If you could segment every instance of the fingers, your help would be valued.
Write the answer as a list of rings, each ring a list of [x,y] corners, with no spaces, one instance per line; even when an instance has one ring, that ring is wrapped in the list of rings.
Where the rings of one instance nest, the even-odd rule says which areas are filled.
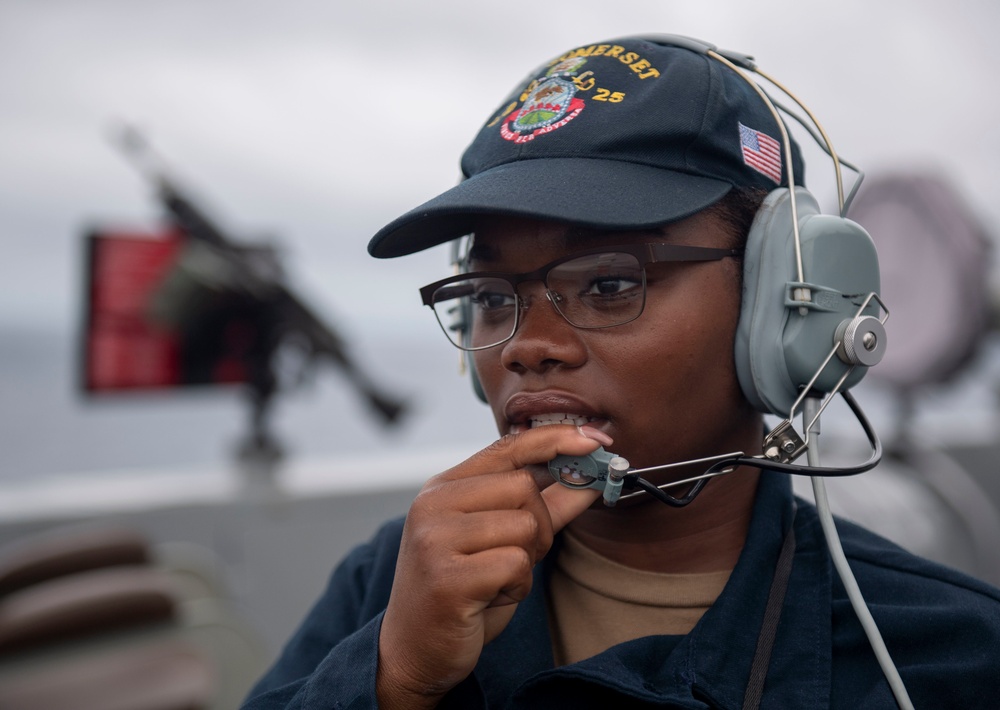
[[[514,545],[523,547],[536,562],[551,548],[553,533],[549,513],[539,493],[538,483],[532,474],[522,470],[448,481],[439,481],[424,488],[412,504],[408,518],[408,527],[430,537],[425,554],[432,555],[443,553],[470,554],[495,547]]]
[[[432,705],[441,693],[461,681],[474,668],[484,644],[503,631],[518,604],[530,594],[533,566],[550,549],[554,533],[584,511],[600,493],[551,485],[542,490],[532,471],[560,454],[584,455],[612,442],[604,433],[562,425],[554,425],[507,436],[452,469],[429,480],[411,506],[404,528],[392,591],[380,632],[379,697],[403,699],[402,706]]]
[[[613,442],[606,434],[588,427],[553,425],[506,436],[459,465],[428,481],[411,510],[423,510],[426,519],[432,520],[458,511],[466,513],[491,510],[526,510],[536,518],[530,541],[520,535],[504,537],[500,528],[504,523],[494,519],[478,528],[469,520],[459,523],[467,534],[457,551],[469,554],[497,545],[510,544],[523,546],[537,562],[548,552],[554,534],[591,505],[598,495],[595,491],[571,490],[561,486],[548,486],[545,496],[539,496],[540,483],[531,475],[559,454],[584,455]]]
[[[522,509],[516,510],[500,510],[479,512],[462,516],[456,523],[455,551],[464,554],[474,554],[480,551],[508,547],[519,547],[526,551],[535,549],[535,541],[539,534],[539,519],[533,512]]]
[[[438,479],[421,491],[419,498],[432,498],[441,505],[447,505],[447,510],[468,513],[486,510],[507,510],[522,507],[527,499],[537,496],[539,486],[533,473],[527,470],[509,470],[467,478],[448,480]]]
[[[563,425],[553,425],[529,430],[518,434],[506,435],[461,464],[441,474],[439,478],[446,480],[465,478],[508,470],[520,470],[531,464],[545,463],[560,454],[573,455],[582,455],[594,452],[601,444],[608,445],[612,442],[607,435],[588,427],[581,428]]]
[[[534,479],[526,475],[499,474],[462,481],[463,491],[456,493],[456,505],[465,513],[456,522],[461,531],[457,539],[455,551],[468,554],[491,548],[512,545],[534,550],[534,562],[540,561],[551,545],[553,536],[590,507],[602,494],[600,490],[572,488],[553,484],[539,493]],[[507,508],[479,510],[475,508],[488,505]]]
[[[475,584],[469,586],[469,591],[475,601],[481,601],[485,607],[515,604],[528,596],[532,585],[532,569],[535,561],[520,547],[504,547],[485,550],[469,557],[468,563],[476,569]]]
[[[575,489],[560,485],[552,485],[540,493],[549,514],[553,536],[561,530],[571,521],[580,515],[592,505],[602,495],[601,491],[594,489]]]

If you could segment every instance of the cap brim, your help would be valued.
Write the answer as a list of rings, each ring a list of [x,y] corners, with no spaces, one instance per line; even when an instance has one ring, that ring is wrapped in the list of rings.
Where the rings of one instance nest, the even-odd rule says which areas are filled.
[[[678,220],[691,215],[720,200],[733,186],[728,182],[627,162],[587,158],[545,158],[507,163],[477,174],[388,224],[373,237],[368,246],[370,255],[380,258],[403,256],[461,237],[473,231],[477,218],[484,215],[513,216],[560,221],[591,228],[616,230],[649,228]]]

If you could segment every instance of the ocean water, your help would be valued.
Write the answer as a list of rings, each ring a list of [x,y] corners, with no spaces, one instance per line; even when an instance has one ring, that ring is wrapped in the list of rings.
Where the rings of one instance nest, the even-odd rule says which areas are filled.
[[[77,471],[100,471],[127,468],[181,467],[193,464],[236,465],[236,451],[249,433],[249,405],[243,389],[237,386],[198,388],[166,392],[87,397],[78,389],[78,344],[71,333],[13,328],[0,329],[0,480],[6,482]],[[408,413],[398,427],[386,429],[373,417],[339,371],[322,364],[312,372],[308,381],[280,396],[271,418],[273,432],[288,457],[324,457],[391,450],[395,452],[449,447],[473,453],[497,437],[489,410],[475,398],[467,381],[459,376],[457,352],[435,331],[424,338],[389,336],[376,343],[361,342],[351,351],[359,365],[389,393],[400,397],[408,403]]]

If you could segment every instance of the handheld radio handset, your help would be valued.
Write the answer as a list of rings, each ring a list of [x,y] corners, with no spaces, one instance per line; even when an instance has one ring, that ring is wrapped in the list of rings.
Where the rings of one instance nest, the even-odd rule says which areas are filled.
[[[639,469],[632,468],[628,460],[600,447],[591,454],[582,456],[560,455],[548,462],[549,472],[558,483],[571,488],[592,488],[602,491],[605,506],[614,507],[618,501],[641,495],[644,490],[663,502],[675,507],[683,507],[694,499],[710,478],[732,472],[744,456],[744,452],[733,452],[711,457],[667,464]],[[640,474],[685,466],[694,464],[711,464],[704,474],[656,486],[642,478]],[[688,484],[693,484],[684,497],[678,498],[665,493],[665,489]],[[623,490],[642,489],[622,495]]]
[[[602,446],[589,455],[580,456],[560,455],[548,462],[549,471],[558,483],[571,488],[594,488],[602,491],[605,505],[612,508],[620,497],[625,475],[630,467],[629,462],[622,457],[606,451]]]

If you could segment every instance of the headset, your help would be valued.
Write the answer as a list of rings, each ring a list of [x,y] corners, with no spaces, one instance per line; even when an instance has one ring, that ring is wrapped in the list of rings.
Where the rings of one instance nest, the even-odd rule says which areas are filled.
[[[829,507],[822,476],[854,475],[875,467],[881,459],[881,442],[849,391],[884,356],[887,340],[884,325],[890,313],[880,297],[878,253],[868,232],[845,216],[864,176],[862,171],[837,155],[825,131],[810,110],[783,85],[759,69],[750,55],[718,49],[715,45],[685,36],[665,34],[628,38],[687,49],[724,64],[751,86],[771,112],[779,129],[790,188],[776,188],[764,198],[748,234],[744,253],[743,292],[733,354],[741,391],[757,411],[782,417],[782,421],[763,438],[763,456],[746,456],[743,451],[641,469],[631,468],[627,460],[601,448],[584,457],[559,456],[548,463],[551,475],[562,485],[601,489],[606,506],[632,496],[648,494],[674,507],[690,504],[710,479],[746,466],[812,476],[817,508],[831,557],[900,708],[912,708],[912,704],[845,558]],[[863,464],[844,468],[820,467],[815,440],[820,415],[838,392],[845,399],[868,438],[872,454]],[[823,215],[817,201],[805,188],[795,186],[790,134],[782,114],[796,120],[832,159],[836,176],[839,215]],[[708,469],[701,475],[656,486],[640,477],[642,473],[703,463]],[[808,122],[772,98],[750,74],[757,74],[791,100],[808,116]],[[471,340],[471,305],[459,307],[452,329],[460,330],[465,344]],[[465,350],[462,362],[469,367],[474,392],[481,401],[487,401],[470,353]],[[459,240],[453,242],[452,261],[460,272],[468,262]],[[847,198],[844,193],[841,165],[858,175]],[[685,485],[690,486],[683,497],[670,496],[664,489]],[[801,411],[805,436],[798,434],[792,422]],[[791,463],[806,452],[808,466]],[[640,489],[622,496],[622,490]]]
[[[860,225],[846,218],[846,212],[863,179],[863,172],[838,156],[825,132],[808,108],[776,80],[762,72],[748,55],[719,49],[714,45],[681,35],[655,35],[629,38],[687,49],[727,65],[754,89],[773,116],[781,134],[789,185],[795,184],[790,135],[781,112],[797,120],[834,162],[841,215],[823,215],[815,198],[804,187],[776,188],[763,201],[750,228],[744,251],[743,294],[736,333],[734,359],[741,391],[756,410],[783,418],[764,440],[765,461],[762,466],[805,475],[849,475],[872,469],[881,458],[881,444],[848,392],[884,356],[887,340],[884,325],[889,311],[879,297],[880,282],[877,252],[872,239]],[[835,469],[791,465],[807,450],[813,421],[806,424],[804,437],[791,424],[807,397],[823,396],[820,414],[838,392],[844,396],[869,439],[873,455],[860,466]],[[747,72],[760,75],[796,103],[807,115],[815,131],[799,116],[774,100]],[[464,342],[471,340],[471,311],[468,303],[457,310],[451,329],[460,331]],[[469,352],[463,352],[463,370],[468,367],[476,396],[487,401]],[[458,273],[466,269],[467,259],[460,240],[452,242],[452,261]],[[850,194],[845,200],[841,164],[859,175]],[[760,460],[746,458],[747,466]]]

